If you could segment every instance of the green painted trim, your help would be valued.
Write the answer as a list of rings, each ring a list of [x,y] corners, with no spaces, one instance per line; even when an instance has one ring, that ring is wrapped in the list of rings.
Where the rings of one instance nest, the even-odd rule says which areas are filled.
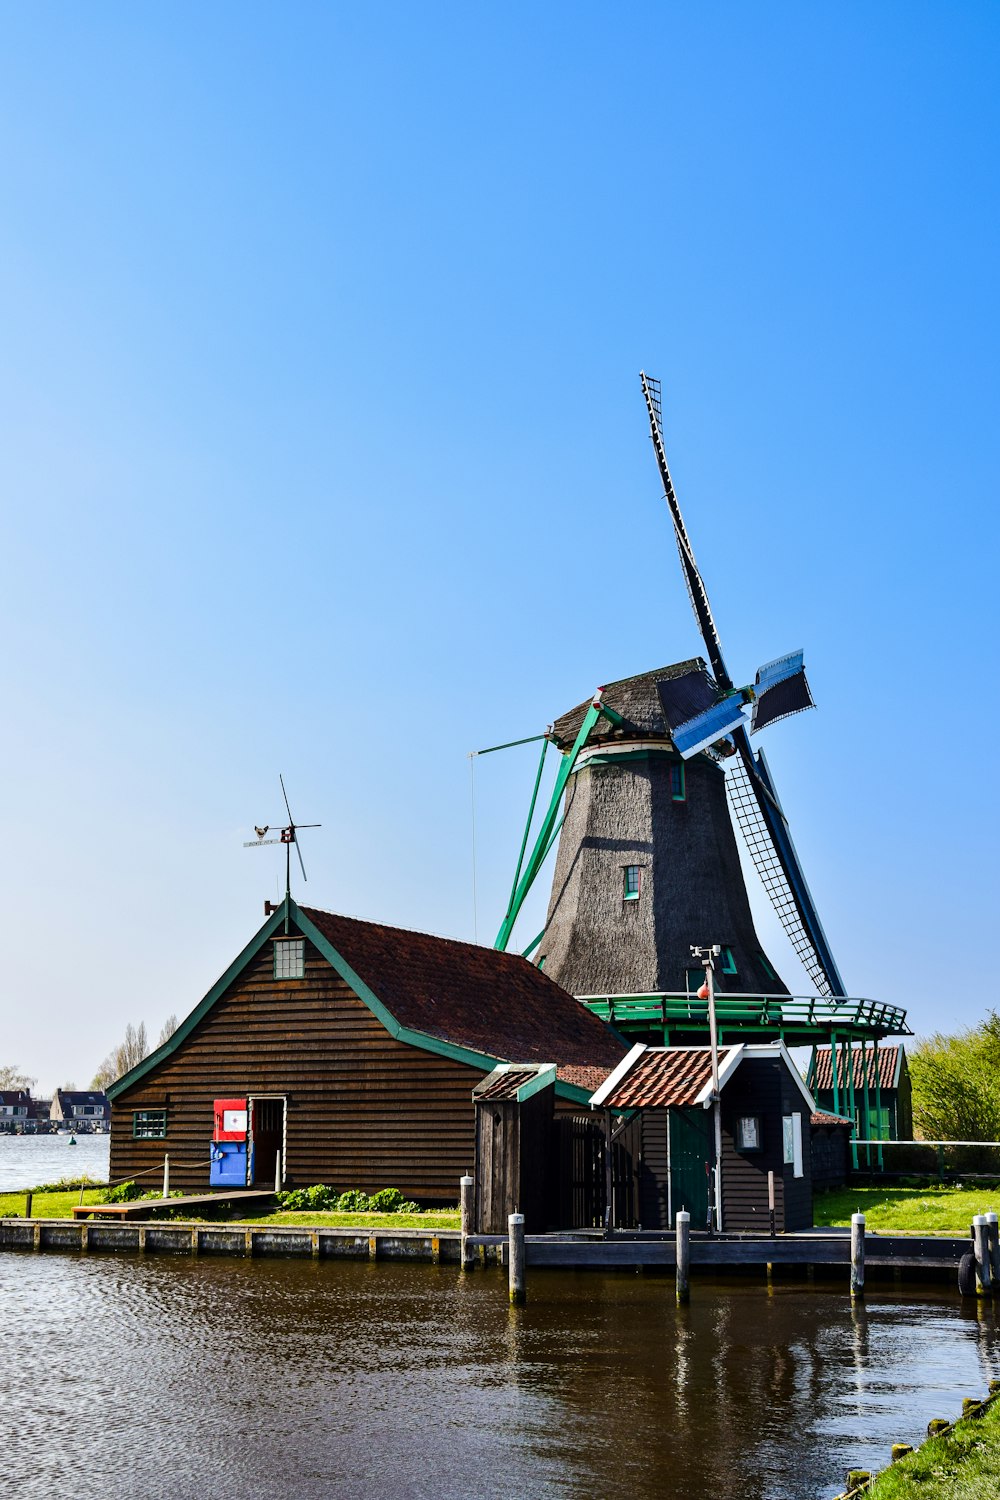
[[[284,921],[286,902],[282,903],[201,1001],[166,1042],[134,1068],[106,1088],[108,1099],[113,1101],[175,1052],[212,1008],[222,994],[256,955],[271,936]]]
[[[593,1091],[589,1091],[585,1088],[562,1081],[557,1079],[555,1086],[556,1095],[574,1102],[589,1104]]]

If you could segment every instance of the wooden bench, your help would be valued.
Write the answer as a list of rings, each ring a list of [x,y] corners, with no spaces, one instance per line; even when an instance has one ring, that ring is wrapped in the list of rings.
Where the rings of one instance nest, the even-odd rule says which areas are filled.
[[[75,1205],[72,1210],[73,1219],[80,1219],[88,1217],[113,1219],[123,1221],[148,1218],[155,1213],[165,1210],[191,1209],[234,1204],[261,1205],[275,1198],[274,1190],[244,1189],[227,1192],[198,1194],[175,1197],[136,1200],[125,1203],[85,1204]]]

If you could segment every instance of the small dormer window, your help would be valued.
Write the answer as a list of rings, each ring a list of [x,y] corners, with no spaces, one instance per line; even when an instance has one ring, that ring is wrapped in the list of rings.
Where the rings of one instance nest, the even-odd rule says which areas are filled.
[[[637,900],[640,894],[641,884],[641,868],[636,865],[626,865],[624,869],[624,884],[623,897],[625,901]]]
[[[685,766],[683,760],[670,763],[670,787],[672,800],[679,801],[686,801]]]
[[[738,972],[731,948],[723,945],[721,953],[721,973],[734,975]]]
[[[304,958],[304,938],[278,940],[274,944],[274,976],[275,980],[303,978],[305,973]]]

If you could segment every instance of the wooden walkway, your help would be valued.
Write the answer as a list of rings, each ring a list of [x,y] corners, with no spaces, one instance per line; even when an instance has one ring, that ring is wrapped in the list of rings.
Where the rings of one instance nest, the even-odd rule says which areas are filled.
[[[274,1190],[238,1189],[233,1191],[152,1199],[134,1200],[126,1203],[77,1205],[72,1208],[73,1219],[109,1219],[121,1221],[143,1221],[164,1210],[194,1210],[225,1205],[261,1206],[275,1198]]]

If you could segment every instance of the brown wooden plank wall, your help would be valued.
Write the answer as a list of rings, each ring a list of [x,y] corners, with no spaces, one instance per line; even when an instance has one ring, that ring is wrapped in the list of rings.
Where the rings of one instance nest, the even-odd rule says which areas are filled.
[[[474,1168],[475,1126],[471,1094],[483,1071],[396,1041],[308,942],[305,979],[276,981],[272,976],[272,944],[268,943],[174,1054],[114,1101],[112,1110],[111,1175],[113,1181],[162,1164],[165,1150],[171,1155],[171,1185],[188,1190],[207,1187],[214,1099],[259,1094],[288,1095],[285,1185],[304,1186],[322,1182],[343,1190],[355,1187],[371,1192],[390,1185],[419,1200],[457,1201],[459,1176]],[[166,1140],[132,1140],[133,1110],[167,1108]]]
[[[812,1226],[812,1200],[809,1110],[780,1058],[769,1059],[749,1058],[741,1064],[723,1092],[723,1223],[726,1231],[766,1232],[769,1224],[767,1171],[775,1171],[776,1226],[780,1232]],[[794,1113],[802,1114],[804,1177],[795,1179],[792,1166],[783,1163],[782,1115]],[[735,1121],[738,1115],[759,1115],[761,1122],[762,1151],[755,1152],[737,1151],[734,1142]]]

